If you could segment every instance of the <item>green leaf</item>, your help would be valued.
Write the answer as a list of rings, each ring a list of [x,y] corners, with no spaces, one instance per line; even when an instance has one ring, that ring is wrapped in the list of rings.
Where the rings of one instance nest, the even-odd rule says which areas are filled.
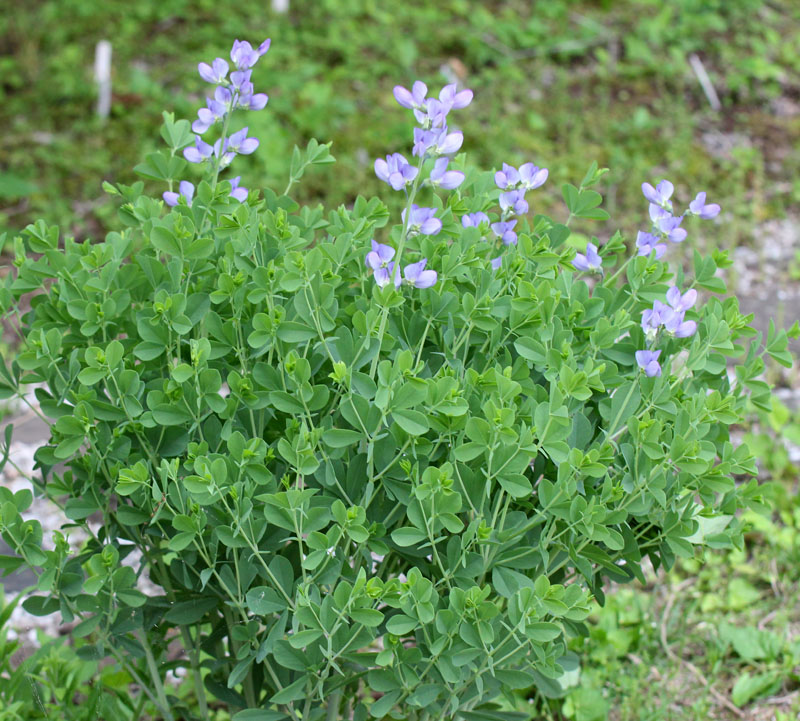
[[[303,676],[274,695],[270,700],[273,704],[282,705],[287,704],[300,699],[304,697],[306,692],[306,678]]]
[[[183,625],[192,624],[198,622],[209,612],[218,606],[219,602],[215,597],[208,597],[204,598],[198,598],[177,603],[168,610],[164,616],[164,620],[169,622]]]
[[[375,609],[367,608],[363,608],[361,609],[351,609],[349,613],[352,620],[367,627],[374,627],[380,625],[384,618],[384,614]]]
[[[404,614],[397,614],[389,619],[386,625],[387,632],[400,636],[407,634],[419,626],[419,622],[416,620]]]
[[[411,435],[418,436],[423,434],[428,431],[430,427],[426,416],[417,411],[409,410],[393,410],[392,414],[396,423],[405,431]]]
[[[506,474],[497,478],[501,487],[513,497],[518,498],[529,497],[532,493],[532,486],[529,480],[523,474]]]
[[[280,340],[290,343],[299,343],[307,341],[317,337],[317,332],[310,327],[298,322],[289,321],[285,321],[277,328],[277,335]]]
[[[86,518],[91,515],[99,509],[97,504],[93,499],[85,497],[75,497],[67,500],[64,509],[65,515],[71,520],[81,520]]]
[[[407,527],[394,530],[391,535],[392,539],[398,546],[405,547],[415,544],[427,539],[427,535],[422,531],[416,528],[408,527]]]
[[[107,376],[108,372],[107,368],[96,368],[86,367],[78,375],[78,379],[83,385],[90,386],[102,380]]]
[[[735,683],[731,693],[731,699],[736,706],[741,707],[757,696],[766,695],[765,691],[774,685],[778,686],[780,681],[779,673],[773,672],[764,673],[751,676],[746,672],[739,677]]]
[[[266,709],[247,709],[237,713],[232,717],[232,721],[286,721],[290,718],[285,714],[279,712]]]
[[[333,448],[343,448],[354,444],[360,441],[363,437],[363,433],[354,430],[344,429],[328,429],[323,434],[322,439],[325,444]]]
[[[151,232],[150,239],[153,246],[158,250],[167,255],[174,256],[182,256],[182,249],[177,240],[173,232],[164,226],[154,226]]]
[[[258,586],[250,589],[246,595],[246,601],[248,609],[256,615],[267,615],[273,613],[279,613],[285,610],[287,606],[286,602],[274,589],[264,586]]]

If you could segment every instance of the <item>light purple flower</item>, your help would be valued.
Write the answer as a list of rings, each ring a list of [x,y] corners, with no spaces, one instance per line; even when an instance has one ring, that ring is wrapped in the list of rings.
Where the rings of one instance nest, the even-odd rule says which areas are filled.
[[[232,189],[230,195],[232,197],[242,203],[247,200],[249,192],[247,188],[241,187],[238,185],[242,176],[237,176],[229,180]]]
[[[463,134],[457,131],[449,134],[446,126],[441,127],[428,130],[420,128],[414,128],[414,145],[412,151],[413,155],[421,157],[427,154],[434,155],[449,155],[458,151],[463,143]]]
[[[442,228],[442,224],[441,220],[435,217],[435,208],[422,207],[412,204],[411,209],[407,232],[409,235],[413,234],[434,235],[438,234]],[[400,216],[405,224],[406,221],[406,212],[404,208]]]
[[[649,377],[660,376],[662,371],[661,367],[657,360],[660,354],[660,350],[653,351],[647,350],[635,351],[635,356],[638,366],[644,370],[645,374]]]
[[[498,238],[501,239],[504,245],[517,244],[517,235],[513,230],[517,222],[516,219],[508,221],[492,223],[491,229]]]
[[[257,93],[240,97],[237,102],[237,106],[244,109],[257,111],[263,109],[266,105],[269,98],[265,93]]]
[[[225,151],[245,155],[253,153],[257,148],[259,144],[259,140],[255,138],[247,138],[248,126],[244,128],[231,135],[225,142]]]
[[[250,43],[246,41],[235,40],[232,47],[230,55],[231,59],[238,70],[246,70],[254,66],[260,57],[268,51],[271,42],[268,38],[257,49],[253,49]]]
[[[721,209],[718,204],[705,204],[706,192],[700,192],[693,201],[689,204],[689,214],[697,215],[704,219],[710,219],[715,217],[719,214]]]
[[[502,170],[495,173],[495,182],[498,187],[502,189],[516,186],[520,180],[519,172],[513,167],[503,162]]]
[[[651,220],[654,224],[663,219],[672,217],[671,211],[661,207],[661,206],[651,203],[649,206],[649,213]]]
[[[394,86],[393,93],[396,100],[401,106],[410,109],[424,109],[426,106],[427,85],[421,81],[414,81],[411,92],[402,86]]]
[[[414,109],[414,114],[417,121],[426,128],[444,127],[448,113],[451,107],[434,98],[427,99],[423,109]]]
[[[514,190],[500,194],[499,202],[500,206],[503,211],[509,211],[517,215],[523,215],[528,212],[529,206],[525,199],[523,190]]]
[[[638,255],[643,256],[649,256],[653,250],[656,254],[656,259],[660,259],[667,250],[667,245],[659,242],[659,237],[651,233],[639,231],[637,235],[636,245],[638,249]]]
[[[669,309],[662,314],[662,321],[666,331],[680,338],[688,337],[694,334],[697,329],[697,325],[695,321],[684,321],[684,312],[679,312]]]
[[[457,91],[457,84],[449,84],[442,88],[439,95],[439,100],[443,105],[453,109],[462,109],[468,106],[471,102],[473,98],[473,91],[466,89],[461,91]]]
[[[642,313],[641,325],[643,330],[648,338],[654,338],[661,324],[661,319],[659,314],[653,309],[645,309]]]
[[[587,272],[602,272],[602,260],[597,252],[597,248],[593,243],[589,242],[585,254],[577,253],[572,262],[577,269]]]
[[[530,162],[522,165],[518,171],[522,190],[530,190],[538,188],[546,182],[549,172],[547,168],[540,168]]]
[[[500,268],[502,264],[503,257],[502,255],[490,260],[490,265],[492,269],[496,271]]]
[[[245,70],[238,70],[231,73],[230,80],[232,89],[241,94],[246,94],[248,91],[252,93],[252,83],[251,81],[252,69]]]
[[[418,169],[410,165],[403,155],[397,153],[386,156],[386,159],[376,159],[374,165],[375,172],[378,178],[389,184],[395,190],[399,190],[409,183],[412,182],[418,173]]]
[[[392,270],[395,264],[391,262],[395,254],[395,249],[388,245],[378,243],[373,239],[371,242],[372,250],[367,253],[365,259],[365,264],[373,270],[373,275],[376,282],[381,288],[389,283]],[[396,280],[396,285],[399,285],[399,276]]]
[[[213,144],[213,156],[219,159],[219,168],[222,169],[227,167],[236,157],[236,153],[228,150],[227,146],[230,139],[226,139],[225,144],[225,148],[222,147],[222,137]]]
[[[465,173],[458,171],[448,171],[447,169],[449,162],[448,158],[444,157],[436,160],[433,169],[430,174],[429,179],[432,186],[447,189],[453,189],[461,185],[465,178]]]
[[[674,186],[669,180],[661,180],[655,188],[651,184],[644,182],[641,187],[645,198],[651,203],[667,209],[671,209],[671,204],[670,199],[674,191]]]
[[[176,206],[181,196],[185,199],[187,205],[191,206],[194,193],[195,187],[190,181],[181,181],[179,184],[179,193],[168,191],[164,192],[162,197],[167,205],[172,206]]]
[[[408,265],[404,269],[404,275],[406,282],[420,289],[428,288],[432,286],[437,282],[438,274],[433,270],[424,270],[428,259],[424,258],[421,261]]]
[[[642,313],[642,319],[641,326],[646,336],[649,340],[653,340],[657,334],[660,327],[663,324],[665,315],[671,312],[670,308],[662,302],[655,300],[652,309],[645,309]]]
[[[666,294],[667,303],[677,312],[684,312],[695,305],[697,298],[697,291],[694,289],[690,289],[683,296],[677,286],[671,286]]]
[[[213,125],[224,117],[230,106],[224,102],[221,102],[216,98],[207,98],[207,107],[198,110],[198,119],[192,125],[192,131],[198,134],[203,134]],[[218,87],[216,91],[223,91],[230,95],[226,88]],[[220,95],[218,92],[214,95]]]
[[[190,146],[184,149],[183,153],[186,160],[192,163],[201,163],[210,158],[214,151],[214,147],[204,142],[199,136],[196,136],[195,146]]]
[[[676,243],[682,242],[687,236],[687,231],[679,227],[683,220],[683,216],[668,216],[658,219],[655,224],[657,229],[662,234],[670,241]]]
[[[228,62],[221,58],[216,58],[211,65],[204,63],[199,63],[198,68],[199,73],[202,79],[207,82],[213,84],[219,84],[225,81],[229,68]]]
[[[479,211],[474,213],[465,214],[462,218],[461,222],[463,227],[479,227],[482,223],[489,224],[490,220],[488,216],[483,212]]]

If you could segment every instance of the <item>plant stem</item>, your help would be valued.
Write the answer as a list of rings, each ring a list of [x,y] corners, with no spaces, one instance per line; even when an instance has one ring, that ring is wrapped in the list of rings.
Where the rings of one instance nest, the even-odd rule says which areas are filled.
[[[163,683],[161,679],[152,649],[147,638],[146,631],[142,635],[142,642],[145,652],[148,670],[155,687],[156,695],[158,699],[158,703],[164,715],[166,721],[174,721],[167,699]]]

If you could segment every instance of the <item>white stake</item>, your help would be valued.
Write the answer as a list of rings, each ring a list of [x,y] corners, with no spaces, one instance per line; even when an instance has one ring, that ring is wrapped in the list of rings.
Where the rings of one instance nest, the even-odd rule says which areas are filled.
[[[111,105],[111,67],[112,47],[110,42],[106,40],[97,42],[95,56],[95,77],[98,87],[97,115],[104,120],[109,116]]]
[[[690,64],[712,108],[718,112],[721,108],[721,104],[718,96],[701,60],[696,54],[692,53],[689,57]]]

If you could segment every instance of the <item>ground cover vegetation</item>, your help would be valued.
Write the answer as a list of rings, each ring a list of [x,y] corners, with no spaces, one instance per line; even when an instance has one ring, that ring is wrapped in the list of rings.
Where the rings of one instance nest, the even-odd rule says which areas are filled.
[[[44,470],[70,460],[70,472],[39,485],[79,524],[105,508],[103,530],[79,557],[58,544],[45,560],[34,528],[16,516],[29,502],[26,495],[5,499],[3,525],[29,564],[46,569],[31,611],[74,614],[75,644],[51,641],[26,662],[35,685],[9,663],[16,641],[4,642],[6,718],[32,718],[47,704],[87,698],[94,717],[705,718],[707,713],[739,715],[765,698],[788,715],[798,676],[796,471],[784,453],[768,454],[773,485],[758,487],[741,479],[756,470],[744,446],[735,452],[722,429],[751,418],[750,448],[775,448],[774,431],[792,440],[792,412],[768,399],[758,355],[749,355],[732,383],[724,364],[750,342],[734,301],[697,303],[693,289],[724,294],[714,272],[726,255],[701,243],[704,254],[681,253],[719,217],[720,208],[689,191],[690,178],[722,201],[725,227],[734,238],[756,207],[777,213],[795,190],[771,193],[760,148],[747,150],[754,166],[706,156],[693,167],[679,140],[693,143],[703,100],[684,72],[697,38],[718,38],[727,87],[737,102],[780,96],[794,58],[781,43],[762,51],[759,39],[784,37],[774,9],[761,3],[720,4],[711,14],[695,11],[683,36],[667,21],[675,15],[638,18],[656,37],[645,46],[631,41],[622,57],[640,67],[629,78],[672,78],[689,110],[683,135],[667,133],[668,162],[649,163],[655,144],[601,137],[613,124],[611,102],[599,116],[597,153],[604,160],[620,150],[625,174],[639,170],[654,185],[617,192],[625,184],[594,165],[579,184],[564,185],[586,161],[585,136],[574,144],[498,113],[524,81],[523,69],[543,58],[575,79],[588,64],[594,78],[612,41],[602,33],[626,10],[554,4],[524,28],[539,28],[540,43],[529,58],[519,22],[505,3],[490,16],[496,34],[437,51],[428,24],[443,10],[418,10],[407,21],[420,40],[398,39],[394,73],[377,38],[372,49],[395,77],[398,63],[467,77],[478,98],[416,86],[376,95],[378,72],[349,77],[351,95],[287,72],[268,84],[268,112],[247,112],[248,133],[228,133],[230,107],[261,110],[250,76],[223,74],[228,95],[214,95],[192,128],[165,115],[160,149],[138,138],[153,118],[129,128],[120,157],[131,157],[145,183],[106,186],[112,198],[74,225],[74,197],[47,208],[78,232],[116,230],[94,246],[67,241],[47,223],[24,233],[3,303],[56,278],[58,290],[37,302],[25,321],[26,346],[6,380],[48,381],[40,400],[55,429],[52,444],[38,455]],[[349,57],[350,22],[378,26],[390,18],[371,4],[329,3],[341,23],[341,68],[328,71],[333,81],[359,64]],[[764,22],[735,35],[748,51],[726,55],[720,22],[757,10]],[[616,218],[630,219],[629,243],[592,237],[612,225],[594,189],[607,190]],[[155,83],[142,105],[164,104],[191,118],[197,109]],[[119,132],[90,120],[63,124],[65,138]],[[571,44],[542,31],[567,19],[589,29]],[[267,48],[245,47],[225,61],[245,74]],[[160,599],[145,599],[134,589],[144,569],[166,590]],[[696,443],[666,449],[663,428],[677,423]],[[9,188],[53,160],[15,164]],[[784,334],[770,331],[766,350],[788,363]],[[651,167],[686,170],[673,184],[656,183]],[[145,553],[133,575],[118,564],[136,546]],[[300,52],[269,50],[269,62],[301,63]],[[457,22],[476,23],[472,4],[452,4]],[[356,474],[367,468],[382,475],[376,487],[359,487]],[[317,209],[316,200],[355,202],[349,210]],[[38,210],[32,185],[18,220]],[[309,135],[337,140],[334,165],[327,144],[308,143]],[[137,272],[110,273],[135,253]],[[223,125],[222,143],[205,136],[213,120]],[[166,673],[187,666],[190,673],[174,686]],[[758,179],[764,193],[743,192],[740,182]],[[391,519],[391,504],[410,504],[408,515]],[[201,82],[224,79],[210,61]],[[111,299],[97,308],[79,289]],[[498,126],[483,115],[487,101],[503,122]],[[724,549],[694,558],[694,544]],[[470,468],[487,463],[489,478],[474,478]],[[417,114],[413,149],[408,141],[410,112]],[[169,643],[184,645],[184,656],[169,658]],[[616,588],[636,577],[646,590]],[[726,623],[710,627],[709,614],[726,614]],[[141,690],[132,705],[126,701],[131,683]]]

